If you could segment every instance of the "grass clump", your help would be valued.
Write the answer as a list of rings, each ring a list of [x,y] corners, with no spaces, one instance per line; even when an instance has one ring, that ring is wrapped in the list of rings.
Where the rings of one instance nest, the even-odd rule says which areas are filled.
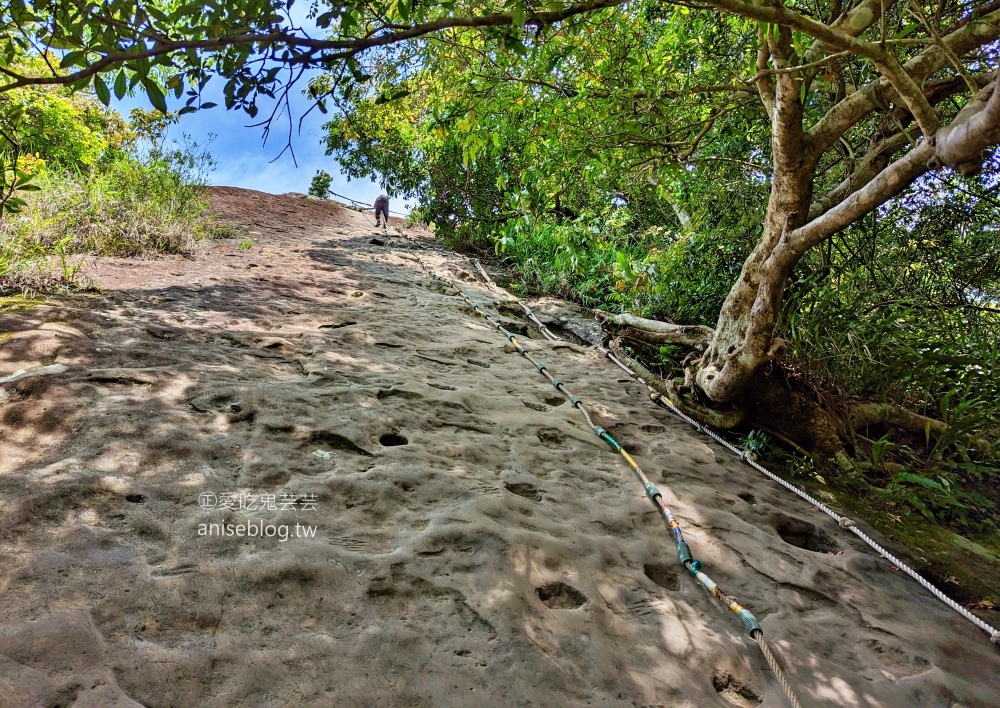
[[[0,239],[27,255],[65,251],[72,253],[85,252],[110,256],[135,256],[153,252],[180,253],[189,251],[199,235],[198,220],[205,206],[196,188],[185,183],[165,164],[146,165],[121,158],[102,171],[89,174],[52,172],[43,175],[35,182],[42,190],[28,197],[24,213],[6,219],[0,226]]]

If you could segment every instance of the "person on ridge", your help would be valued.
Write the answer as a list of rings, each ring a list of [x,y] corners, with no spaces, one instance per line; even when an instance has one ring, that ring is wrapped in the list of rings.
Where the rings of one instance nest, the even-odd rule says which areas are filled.
[[[376,222],[376,226],[381,226],[386,229],[388,222],[388,210],[389,198],[386,194],[382,194],[375,200],[374,205]],[[380,214],[382,216],[382,220],[380,223]]]

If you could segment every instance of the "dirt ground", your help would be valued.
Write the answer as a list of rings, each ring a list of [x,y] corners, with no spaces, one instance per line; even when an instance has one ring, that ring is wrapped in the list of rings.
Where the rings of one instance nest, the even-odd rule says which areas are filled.
[[[137,261],[100,259],[86,270],[99,290],[52,299],[7,300],[0,318],[0,706],[778,706],[785,705],[775,681],[739,623],[683,571],[660,521],[623,463],[524,359],[420,268],[457,279],[480,304],[499,300],[478,282],[467,259],[440,249],[431,235],[394,220],[384,234],[372,217],[326,202],[216,187],[213,208],[237,227],[238,238],[202,243],[193,257]],[[982,634],[830,521],[650,403],[643,392],[587,345],[543,340],[506,306],[499,315],[635,456],[659,486],[709,575],[755,613],[804,706],[987,706],[1000,704],[1000,654]]]

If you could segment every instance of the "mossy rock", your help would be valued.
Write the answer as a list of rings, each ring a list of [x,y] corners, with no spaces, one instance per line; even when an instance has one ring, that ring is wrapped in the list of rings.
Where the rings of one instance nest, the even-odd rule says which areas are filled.
[[[46,302],[45,298],[28,296],[21,294],[7,296],[0,296],[0,311],[13,312],[24,312],[29,311]]]
[[[974,603],[988,600],[1000,604],[1000,533],[977,535],[976,540],[969,539],[940,526],[928,523],[918,517],[912,516],[899,523],[881,525],[880,531],[892,540],[901,544],[908,550],[913,567],[951,597],[961,603]]]

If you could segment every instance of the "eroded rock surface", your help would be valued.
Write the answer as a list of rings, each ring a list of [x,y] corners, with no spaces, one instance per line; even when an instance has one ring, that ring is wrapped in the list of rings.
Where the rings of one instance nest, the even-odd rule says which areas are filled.
[[[619,458],[589,431],[573,409],[484,323],[431,281],[418,264],[457,279],[484,305],[497,299],[476,283],[466,259],[439,251],[426,232],[375,229],[369,216],[311,200],[224,189],[214,191],[215,205],[254,232],[254,248],[239,252],[236,240],[206,244],[194,260],[100,261],[89,273],[104,290],[0,315],[0,378],[46,365],[68,368],[5,383],[0,408],[0,701],[4,706],[555,705],[782,705],[777,686],[742,627],[682,572],[661,524]],[[661,489],[710,575],[755,612],[805,705],[990,706],[1000,694],[1000,657],[985,637],[823,517],[634,394],[634,385],[586,346],[529,338],[524,341],[626,443]],[[201,534],[211,524],[315,527],[313,537],[239,537]]]

